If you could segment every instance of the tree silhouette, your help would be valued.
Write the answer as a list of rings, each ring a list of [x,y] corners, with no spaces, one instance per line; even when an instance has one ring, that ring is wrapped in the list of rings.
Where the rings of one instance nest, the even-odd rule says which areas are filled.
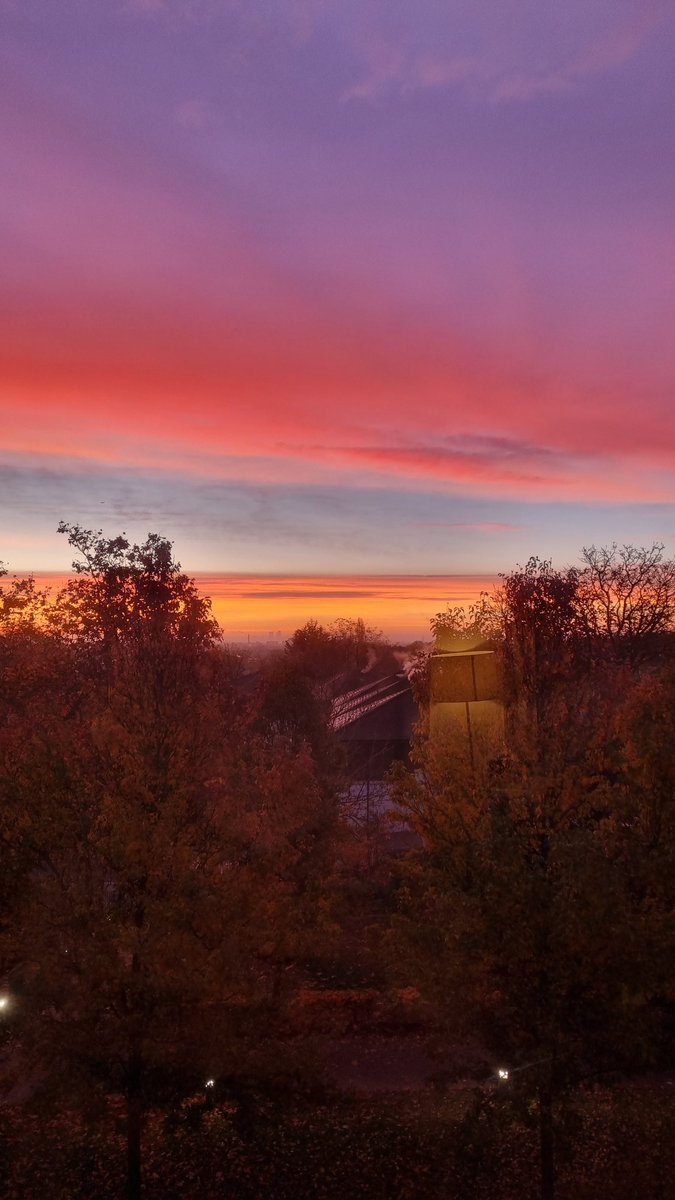
[[[267,750],[251,728],[247,710],[233,698],[209,605],[172,557],[170,543],[152,534],[141,547],[72,526],[60,527],[79,554],[75,577],[59,595],[49,615],[49,630],[66,658],[46,694],[51,703],[38,711],[11,784],[2,780],[15,812],[22,811],[32,858],[31,888],[23,895],[12,947],[23,995],[15,1024],[24,1052],[41,1064],[44,1092],[123,1090],[127,1115],[128,1197],[140,1196],[143,1113],[162,1080],[179,1079],[184,1087],[202,1085],[207,1076],[235,1073],[241,1047],[271,1035],[279,963],[294,948],[301,879],[307,892],[314,835],[309,818],[319,794],[313,762],[301,749]]]

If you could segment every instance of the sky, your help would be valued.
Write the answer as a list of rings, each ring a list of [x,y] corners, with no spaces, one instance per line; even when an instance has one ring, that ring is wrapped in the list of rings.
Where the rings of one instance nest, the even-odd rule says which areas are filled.
[[[0,558],[16,571],[66,571],[71,555],[55,528],[60,519],[141,538],[151,529],[172,538],[184,567],[213,581],[272,575],[320,609],[327,579],[340,576],[342,600],[367,576],[386,609],[387,578],[490,577],[535,554],[569,564],[592,542],[675,543],[675,226],[675,0],[236,0],[0,0],[0,139],[4,180],[0,195]]]

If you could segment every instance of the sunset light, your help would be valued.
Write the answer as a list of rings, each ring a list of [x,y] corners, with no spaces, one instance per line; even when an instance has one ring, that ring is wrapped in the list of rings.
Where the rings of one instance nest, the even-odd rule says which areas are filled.
[[[142,537],[152,528],[170,537],[189,572],[289,575],[492,575],[535,553],[573,562],[582,542],[671,540],[675,529],[671,400],[674,374],[669,52],[674,30],[670,8],[627,1],[566,5],[563,23],[523,2],[503,11],[489,0],[457,6],[281,0],[275,9],[207,0],[126,0],[111,4],[27,0],[4,8],[6,68],[2,75],[5,179],[0,211],[9,235],[2,255],[5,330],[0,348],[0,485],[11,520],[0,529],[0,558],[19,570],[69,570],[54,533],[59,518]]]
[[[0,0],[0,1195],[12,1200],[668,1200],[675,1167],[675,0]]]

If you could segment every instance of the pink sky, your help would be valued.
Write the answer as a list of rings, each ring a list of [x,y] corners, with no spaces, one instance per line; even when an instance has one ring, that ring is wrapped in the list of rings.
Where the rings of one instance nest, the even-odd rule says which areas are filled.
[[[0,557],[18,570],[68,570],[67,546],[54,533],[59,518],[141,538],[151,528],[172,537],[188,571],[318,575],[493,574],[534,553],[573,562],[583,543],[672,541],[675,528],[674,316],[675,270],[672,59],[675,27],[671,5],[618,0],[545,9],[529,0],[404,4],[402,0],[251,0],[246,4],[206,0],[62,0],[26,0],[7,9],[0,136],[6,166],[0,213],[4,233],[0,357]]]

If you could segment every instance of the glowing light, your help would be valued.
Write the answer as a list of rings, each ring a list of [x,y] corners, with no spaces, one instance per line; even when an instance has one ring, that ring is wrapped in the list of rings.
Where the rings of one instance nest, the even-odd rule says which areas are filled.
[[[197,572],[194,578],[201,593],[211,598],[214,615],[222,626],[226,641],[267,640],[272,632],[278,641],[289,637],[311,617],[327,625],[338,617],[362,618],[396,640],[405,641],[429,637],[429,622],[434,613],[448,605],[467,606],[475,602],[482,591],[490,591],[498,579],[491,575],[431,576],[409,575],[264,575]],[[69,579],[66,573],[35,572],[39,587],[58,591]]]
[[[216,1085],[214,1079],[208,1079],[205,1084],[206,1089],[207,1088],[212,1088]]]
[[[4,1010],[8,1007],[9,1001],[7,996],[0,996],[0,1010]]]
[[[509,1073],[508,1069],[503,1068],[499,1068],[497,1073],[499,1079],[503,1082],[507,1081],[509,1077]]]

